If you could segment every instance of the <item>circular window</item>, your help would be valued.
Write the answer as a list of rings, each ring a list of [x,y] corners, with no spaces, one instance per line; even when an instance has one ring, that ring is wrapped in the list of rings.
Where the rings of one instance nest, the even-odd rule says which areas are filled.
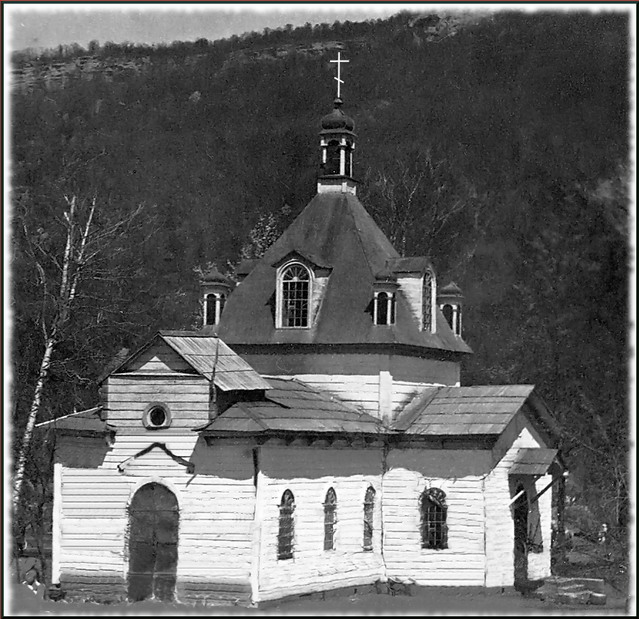
[[[155,403],[147,407],[144,416],[144,425],[150,429],[157,429],[166,428],[170,425],[171,419],[168,409],[163,405]]]

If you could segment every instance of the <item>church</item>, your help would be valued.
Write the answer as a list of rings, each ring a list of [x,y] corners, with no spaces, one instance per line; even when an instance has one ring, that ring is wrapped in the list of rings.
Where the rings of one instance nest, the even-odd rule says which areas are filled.
[[[358,199],[354,177],[355,123],[342,109],[339,55],[335,108],[320,121],[317,192],[299,216],[260,259],[241,262],[232,281],[213,268],[201,277],[202,327],[199,331],[161,331],[106,376],[97,407],[44,423],[55,428],[52,580],[67,598],[108,602],[151,598],[188,603],[257,605],[290,596],[348,589],[352,591],[389,582],[425,586],[508,588],[551,576],[552,496],[563,471],[556,447],[557,427],[533,385],[462,386],[459,367],[472,351],[462,338],[463,294],[454,283],[440,287],[432,265],[426,256],[404,257],[397,252]]]

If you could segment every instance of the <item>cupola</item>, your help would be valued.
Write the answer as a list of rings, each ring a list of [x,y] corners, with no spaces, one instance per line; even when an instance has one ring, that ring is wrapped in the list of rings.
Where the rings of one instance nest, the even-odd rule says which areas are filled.
[[[234,283],[228,278],[221,273],[213,266],[201,275],[200,283],[202,296],[203,316],[203,326],[210,326],[219,324],[224,307],[228,296],[234,287]]]
[[[340,88],[342,81],[340,77],[341,64],[349,61],[341,59],[341,54],[337,54],[339,59],[331,61],[338,63],[338,75],[336,79],[338,83],[337,96],[334,100],[334,109],[321,119],[320,143],[321,157],[318,181],[318,193],[336,192],[343,193],[355,193],[356,187],[353,177],[353,153],[355,145],[354,121],[341,110],[343,102],[340,96]]]
[[[455,335],[461,337],[462,327],[462,316],[463,294],[460,288],[453,281],[439,290],[437,294],[437,303],[444,316]]]

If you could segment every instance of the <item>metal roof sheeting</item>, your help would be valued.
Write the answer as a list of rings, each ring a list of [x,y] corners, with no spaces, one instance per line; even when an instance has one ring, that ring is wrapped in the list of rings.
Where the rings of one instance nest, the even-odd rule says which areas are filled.
[[[209,380],[213,381],[216,386],[225,391],[234,390],[263,390],[271,388],[269,384],[245,361],[229,348],[222,340],[215,336],[173,334],[169,332],[161,332],[160,336],[166,343],[198,372]]]
[[[202,429],[205,434],[256,432],[356,433],[377,434],[381,432],[381,425],[379,420],[348,405],[337,398],[324,393],[296,379],[267,378],[271,388],[267,393],[264,401],[239,402],[235,404]]]
[[[546,473],[557,455],[558,451],[556,449],[522,448],[518,453],[508,474],[531,475],[542,475]]]
[[[437,309],[436,334],[422,329],[403,293],[397,295],[395,324],[384,328],[374,325],[370,309],[376,274],[388,269],[388,263],[411,269],[425,267],[425,258],[402,259],[355,195],[338,193],[320,193],[313,198],[302,212],[266,253],[229,297],[220,321],[218,333],[230,345],[309,344],[353,344],[362,345],[389,344],[470,354],[470,349],[460,338],[455,336],[441,313]],[[330,265],[332,269],[324,290],[321,307],[309,329],[276,329],[274,319],[273,306],[276,283],[276,265],[294,252],[302,253],[318,265]]]
[[[57,431],[75,432],[85,434],[104,434],[115,429],[102,419],[102,408],[99,406],[93,408],[63,416],[59,418],[36,424],[36,428],[42,428],[46,427],[55,429]]]
[[[418,395],[409,403],[393,425],[393,429],[410,434],[433,436],[480,435],[500,435],[513,417],[521,408],[533,390],[533,385],[510,385],[506,386],[443,387],[428,388]]]

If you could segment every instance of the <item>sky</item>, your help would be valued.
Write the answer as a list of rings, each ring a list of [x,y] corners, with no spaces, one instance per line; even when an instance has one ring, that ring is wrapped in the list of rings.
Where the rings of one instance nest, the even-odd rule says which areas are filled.
[[[223,3],[215,4],[171,3],[167,6],[156,4],[97,4],[39,4],[5,5],[5,16],[8,20],[7,34],[10,48],[14,50],[29,48],[50,48],[62,44],[78,43],[84,47],[93,39],[100,42],[169,43],[176,40],[191,41],[201,37],[214,40],[246,32],[282,26],[288,23],[297,26],[307,22],[316,23],[350,20],[356,21],[392,15],[405,8],[431,10],[433,5],[418,3],[411,4],[333,3],[265,3]]]
[[[191,41],[201,38],[214,40],[248,32],[283,26],[288,23],[298,26],[307,22],[316,23],[350,20],[357,21],[373,18],[383,18],[403,10],[430,12],[462,10],[503,10],[511,7],[520,10],[575,10],[581,7],[591,11],[607,7],[607,11],[616,3],[556,4],[521,3],[507,4],[414,2],[410,3],[286,2],[176,3],[32,3],[4,4],[5,45],[11,50],[51,48],[61,44],[79,43],[84,48],[92,39],[100,42],[167,43],[178,40]]]

